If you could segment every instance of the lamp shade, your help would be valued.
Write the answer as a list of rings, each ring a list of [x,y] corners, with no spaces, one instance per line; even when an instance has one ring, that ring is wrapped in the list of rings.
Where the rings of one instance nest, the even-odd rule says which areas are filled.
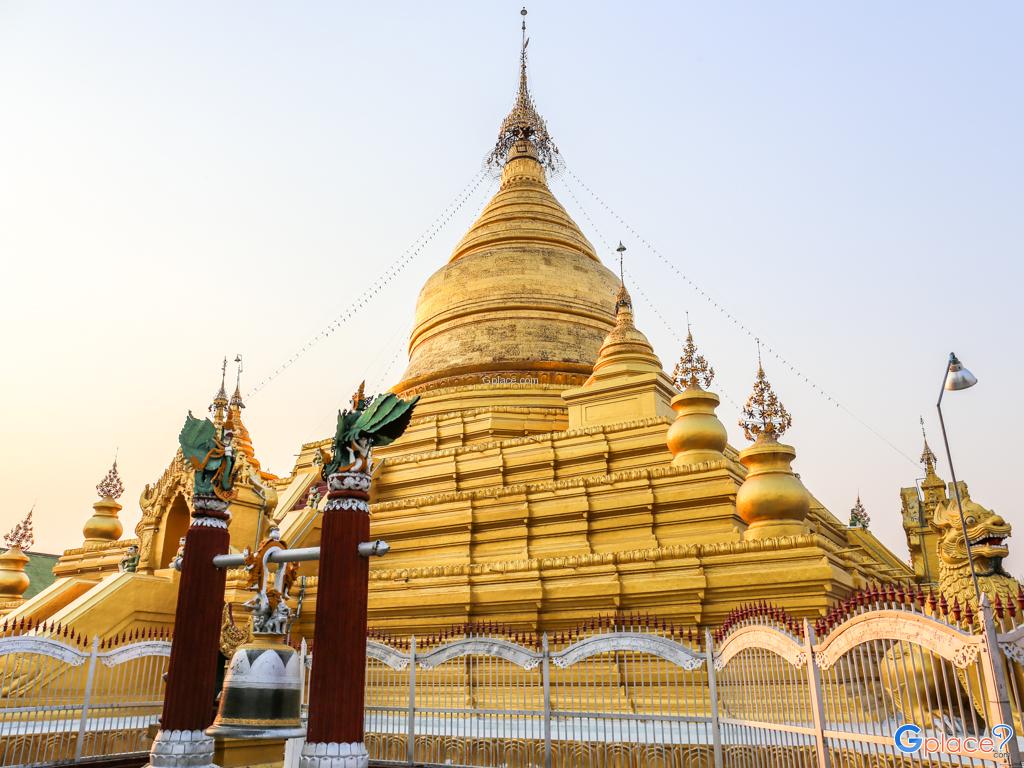
[[[973,386],[977,383],[977,379],[968,369],[964,368],[962,364],[953,352],[950,356],[944,387],[948,391],[956,391],[966,389]]]

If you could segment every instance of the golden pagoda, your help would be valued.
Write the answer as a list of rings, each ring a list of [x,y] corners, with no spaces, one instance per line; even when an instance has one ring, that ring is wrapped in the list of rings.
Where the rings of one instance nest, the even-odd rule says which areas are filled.
[[[781,605],[795,615],[816,616],[870,580],[911,580],[916,572],[862,527],[849,528],[818,501],[793,471],[796,449],[778,441],[791,421],[760,365],[743,424],[753,444],[741,451],[727,444],[711,369],[690,334],[673,378],[666,373],[636,314],[625,281],[603,265],[590,242],[552,193],[546,178],[560,158],[529,93],[524,44],[515,107],[503,123],[490,162],[501,169],[500,187],[441,268],[426,281],[417,301],[407,369],[391,391],[420,397],[414,417],[402,438],[375,453],[381,463],[372,497],[372,535],[389,541],[391,554],[371,561],[370,622],[391,632],[427,632],[466,622],[502,622],[516,629],[562,629],[597,615],[642,611],[683,626],[714,626],[739,604],[762,600]],[[117,539],[89,524],[82,547],[66,551],[56,567],[57,582],[19,608],[21,615],[73,624],[85,633],[107,636],[135,627],[170,626],[179,576],[171,566],[190,517],[191,471],[179,452],[139,499],[143,515],[132,539]],[[229,400],[223,382],[210,407],[215,421],[233,434],[244,481],[231,505],[231,549],[253,548],[272,524],[294,548],[319,543],[322,486],[318,457],[328,438],[304,443],[289,474],[279,478],[262,469],[243,418],[240,382]],[[302,563],[302,610],[293,633],[309,636],[316,609],[316,562]],[[239,605],[249,598],[245,573],[229,571],[226,600]],[[121,566],[131,545],[138,547],[137,568]]]

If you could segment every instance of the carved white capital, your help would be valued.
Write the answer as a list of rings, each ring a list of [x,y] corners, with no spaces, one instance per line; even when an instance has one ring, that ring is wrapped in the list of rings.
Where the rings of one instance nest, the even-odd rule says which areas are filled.
[[[364,743],[360,742],[344,743],[313,743],[307,742],[303,746],[299,763],[299,768],[368,768],[369,762],[368,753]]]
[[[324,506],[324,512],[347,510],[353,510],[365,512],[369,513],[369,506],[367,502],[361,499],[344,497],[342,498],[329,499]]]
[[[213,738],[207,735],[201,730],[159,730],[151,747],[149,764],[145,768],[217,768],[213,761],[215,743]]]
[[[328,478],[328,487],[329,491],[350,490],[369,491],[371,480],[371,476],[363,472],[341,472],[332,474]]]

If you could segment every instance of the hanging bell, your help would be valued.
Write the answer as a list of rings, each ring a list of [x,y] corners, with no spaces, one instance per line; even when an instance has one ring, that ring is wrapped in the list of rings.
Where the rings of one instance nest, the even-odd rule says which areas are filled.
[[[302,684],[301,656],[284,642],[281,634],[256,633],[252,641],[239,646],[233,654],[224,681],[217,715],[213,723],[206,731],[207,735],[224,738],[281,739],[304,737],[306,732],[300,721]]]

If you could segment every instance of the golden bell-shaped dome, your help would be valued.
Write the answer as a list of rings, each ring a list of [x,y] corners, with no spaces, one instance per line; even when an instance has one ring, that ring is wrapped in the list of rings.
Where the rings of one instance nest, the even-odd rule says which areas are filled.
[[[714,370],[697,351],[692,334],[689,331],[683,354],[674,372],[674,384],[684,390],[672,398],[671,405],[677,416],[667,432],[666,443],[673,456],[673,465],[681,466],[722,459],[727,442],[726,428],[714,413],[721,400],[715,393],[706,390],[714,376]]]
[[[83,528],[85,543],[97,543],[118,540],[123,532],[123,525],[117,516],[122,506],[111,497],[104,497],[93,504],[94,513],[86,522]]]
[[[21,598],[30,585],[30,580],[25,571],[25,567],[30,560],[19,547],[12,547],[0,555],[0,602],[16,600]]]
[[[743,536],[746,540],[798,535],[807,532],[806,520],[809,513],[810,497],[802,482],[793,472],[791,463],[796,456],[795,448],[777,441],[793,422],[790,415],[776,395],[766,377],[760,362],[754,389],[743,410],[744,418],[739,421],[749,439],[755,440],[753,444],[739,454],[739,460],[749,471],[736,496],[736,513],[749,525]]]
[[[86,543],[99,543],[118,540],[123,532],[123,526],[118,517],[120,511],[123,507],[115,500],[123,494],[124,487],[118,471],[116,458],[112,467],[96,487],[97,492],[101,498],[93,505],[94,513],[86,522],[83,528],[83,534]]]
[[[619,280],[599,262],[593,248],[549,189],[534,143],[525,139],[513,144],[503,169],[500,189],[455,249],[448,263],[427,280],[417,302],[415,325],[410,338],[408,367],[395,391],[406,394],[447,386],[487,384],[492,380],[569,386],[581,384],[590,374],[603,340],[613,327],[613,298]]]

